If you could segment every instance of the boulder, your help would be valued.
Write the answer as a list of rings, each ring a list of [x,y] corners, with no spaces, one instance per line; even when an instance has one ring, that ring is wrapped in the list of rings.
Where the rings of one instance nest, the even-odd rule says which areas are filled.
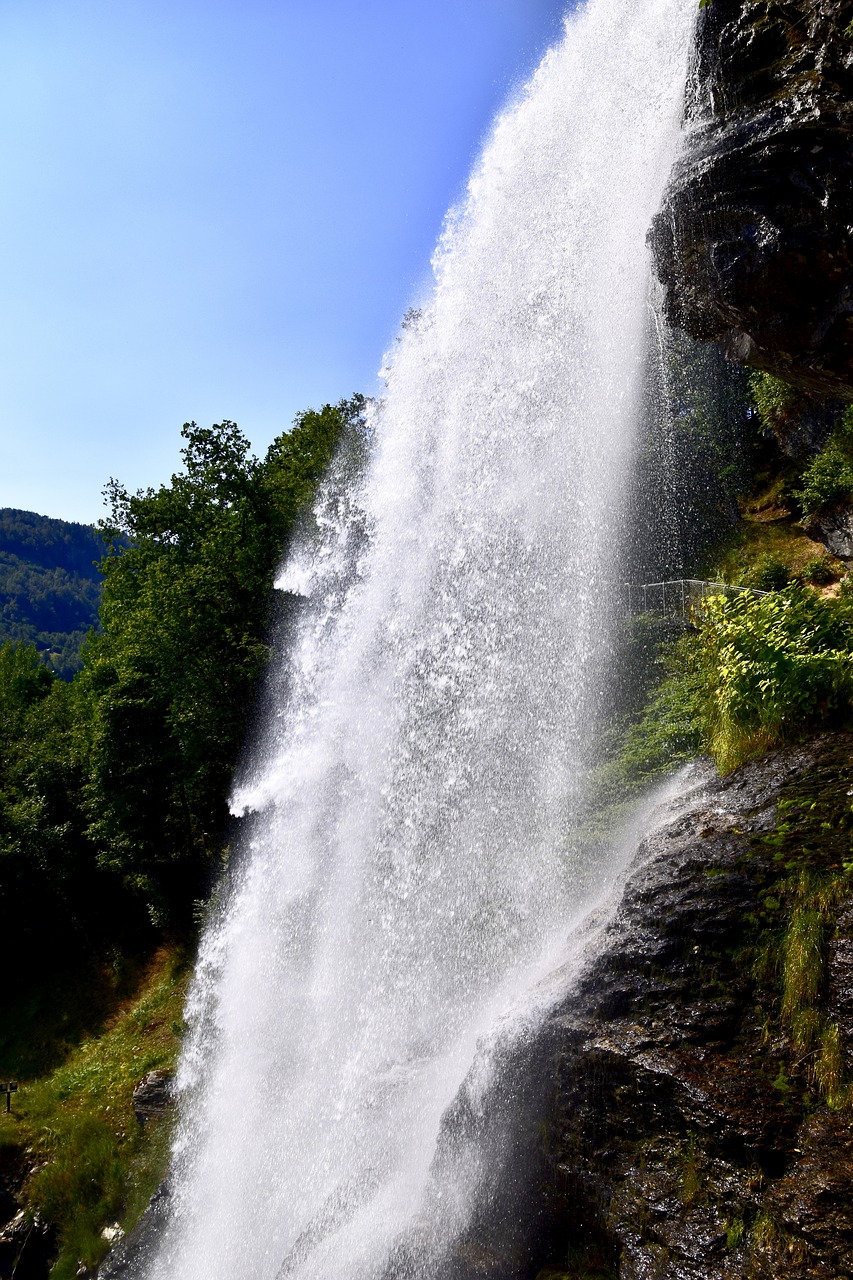
[[[138,1122],[142,1124],[152,1118],[159,1118],[168,1114],[173,1105],[172,1087],[173,1073],[161,1070],[147,1072],[134,1088],[132,1096],[134,1113]]]

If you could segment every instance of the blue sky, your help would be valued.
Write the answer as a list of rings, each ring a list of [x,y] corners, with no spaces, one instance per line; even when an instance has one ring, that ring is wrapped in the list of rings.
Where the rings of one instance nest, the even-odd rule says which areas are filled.
[[[90,522],[103,514],[101,490],[111,474],[132,488],[165,482],[178,464],[181,422],[235,419],[260,453],[300,409],[376,388],[376,371],[404,310],[423,288],[444,212],[459,194],[493,116],[561,32],[562,0],[74,0],[1,0],[0,5],[0,429],[0,504]]]

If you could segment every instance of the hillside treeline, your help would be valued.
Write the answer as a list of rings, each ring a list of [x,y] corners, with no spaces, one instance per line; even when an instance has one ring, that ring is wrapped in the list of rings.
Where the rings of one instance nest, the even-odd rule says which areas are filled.
[[[0,642],[22,640],[35,645],[47,666],[68,680],[82,667],[81,650],[87,634],[97,623],[102,578],[97,566],[105,551],[99,531],[89,526],[46,517],[31,512],[8,508],[0,509]]]
[[[345,431],[361,439],[364,400],[356,398],[299,415],[292,430],[276,438],[262,461],[253,456],[239,428],[229,420],[208,428],[184,425],[183,469],[161,488],[131,493],[115,480],[107,486],[109,516],[102,524],[104,554],[100,629],[83,646],[82,668],[71,682],[56,678],[32,644],[7,642],[0,647],[0,959],[17,972],[36,979],[59,950],[72,960],[113,946],[146,945],[159,933],[187,929],[197,900],[205,896],[226,851],[228,790],[269,653],[273,577],[284,548]]]

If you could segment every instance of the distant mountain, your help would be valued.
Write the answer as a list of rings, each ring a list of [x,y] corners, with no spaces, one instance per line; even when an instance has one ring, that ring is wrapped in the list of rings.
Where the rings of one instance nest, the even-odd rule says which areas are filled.
[[[80,667],[80,648],[87,632],[97,625],[102,580],[97,565],[104,553],[104,544],[96,528],[15,509],[0,508],[0,642],[21,640],[34,643],[55,672],[68,680]]]

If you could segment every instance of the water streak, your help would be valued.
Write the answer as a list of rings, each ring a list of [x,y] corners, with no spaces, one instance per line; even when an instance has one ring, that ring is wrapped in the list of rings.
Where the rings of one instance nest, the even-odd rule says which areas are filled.
[[[387,365],[387,395],[372,407],[366,467],[345,449],[280,583],[302,597],[275,687],[282,699],[234,802],[257,815],[228,899],[206,933],[188,1010],[191,1032],[178,1077],[184,1105],[175,1158],[171,1219],[149,1273],[153,1280],[368,1280],[380,1276],[424,1203],[442,1115],[472,1065],[478,1037],[564,953],[570,932],[618,871],[618,857],[591,859],[572,837],[588,745],[606,688],[609,624],[599,587],[617,569],[644,349],[648,279],[645,235],[675,154],[693,6],[684,0],[595,0],[573,17],[517,102],[501,116],[435,254],[435,293],[402,332]]]

